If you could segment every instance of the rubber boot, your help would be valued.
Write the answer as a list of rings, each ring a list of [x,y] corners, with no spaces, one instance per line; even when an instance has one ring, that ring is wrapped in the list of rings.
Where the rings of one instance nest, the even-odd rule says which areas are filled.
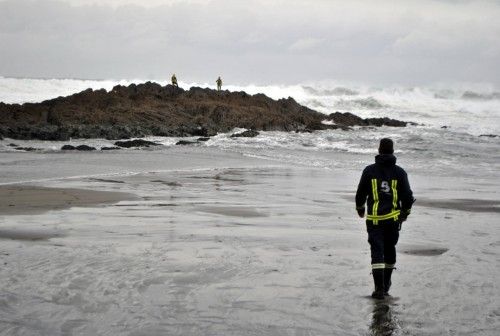
[[[391,277],[393,270],[393,268],[385,268],[384,271],[384,295],[387,296],[389,295],[389,290],[391,286]]]
[[[375,288],[374,292],[372,294],[372,298],[379,299],[384,299],[384,269],[373,269],[372,272]]]

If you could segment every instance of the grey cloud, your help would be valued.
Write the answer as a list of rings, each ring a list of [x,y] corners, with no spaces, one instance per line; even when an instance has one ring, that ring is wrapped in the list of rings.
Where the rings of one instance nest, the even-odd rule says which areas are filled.
[[[143,6],[141,1],[128,0],[126,6],[120,6],[118,1],[69,0],[65,1],[6,0],[0,2],[0,75],[33,77],[122,78],[167,78],[173,72],[186,81],[210,81],[220,74],[230,81],[242,83],[275,83],[330,79],[416,84],[437,81],[488,81],[499,84],[500,48],[500,5],[493,1],[376,1],[325,1],[202,0],[194,1],[158,0]]]

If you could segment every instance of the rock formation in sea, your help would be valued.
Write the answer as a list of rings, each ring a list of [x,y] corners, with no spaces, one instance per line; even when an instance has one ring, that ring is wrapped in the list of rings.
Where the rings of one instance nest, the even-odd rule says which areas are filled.
[[[193,87],[187,90],[170,85],[164,86],[150,82],[138,85],[116,86],[110,91],[89,89],[66,97],[60,97],[39,103],[9,104],[0,103],[0,136],[17,139],[66,140],[73,138],[129,139],[152,135],[157,136],[193,136],[208,137],[221,132],[227,132],[237,127],[260,131],[311,131],[332,128],[344,128],[354,124],[348,120],[359,118],[353,115],[346,118],[330,117],[299,104],[292,98],[274,100],[263,94],[250,95],[244,92],[217,91],[206,88]],[[389,125],[393,121],[388,120],[366,121],[364,125]],[[331,118],[334,122],[327,126],[322,122]],[[407,125],[403,121],[395,126]]]
[[[386,117],[378,118],[368,118],[364,119],[351,113],[347,112],[336,112],[330,114],[326,119],[331,121],[335,123],[336,125],[340,125],[348,127],[353,126],[376,126],[378,127],[383,126],[400,127],[404,127],[408,124],[416,125],[415,123],[402,121]]]

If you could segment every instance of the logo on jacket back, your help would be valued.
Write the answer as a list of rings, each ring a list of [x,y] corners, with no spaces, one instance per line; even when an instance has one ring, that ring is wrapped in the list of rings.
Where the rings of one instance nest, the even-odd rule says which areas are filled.
[[[381,184],[381,190],[385,193],[390,193],[391,189],[388,182],[386,181],[382,181]]]

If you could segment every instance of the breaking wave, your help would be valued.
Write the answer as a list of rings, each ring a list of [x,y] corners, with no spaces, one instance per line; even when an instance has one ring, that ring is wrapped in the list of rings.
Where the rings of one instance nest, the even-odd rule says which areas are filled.
[[[337,108],[346,109],[381,109],[388,106],[383,104],[376,99],[372,97],[369,97],[365,98],[356,99],[348,100],[342,99],[338,101],[337,100],[336,106]]]
[[[305,92],[306,92],[312,95],[325,96],[340,96],[344,95],[349,96],[354,96],[359,94],[359,92],[358,91],[343,87],[337,87],[333,89],[316,89],[312,87],[308,86],[304,86],[303,88]]]
[[[477,100],[500,100],[500,92],[495,92],[486,94],[478,93],[471,91],[467,91],[462,94],[462,98],[464,99]]]

